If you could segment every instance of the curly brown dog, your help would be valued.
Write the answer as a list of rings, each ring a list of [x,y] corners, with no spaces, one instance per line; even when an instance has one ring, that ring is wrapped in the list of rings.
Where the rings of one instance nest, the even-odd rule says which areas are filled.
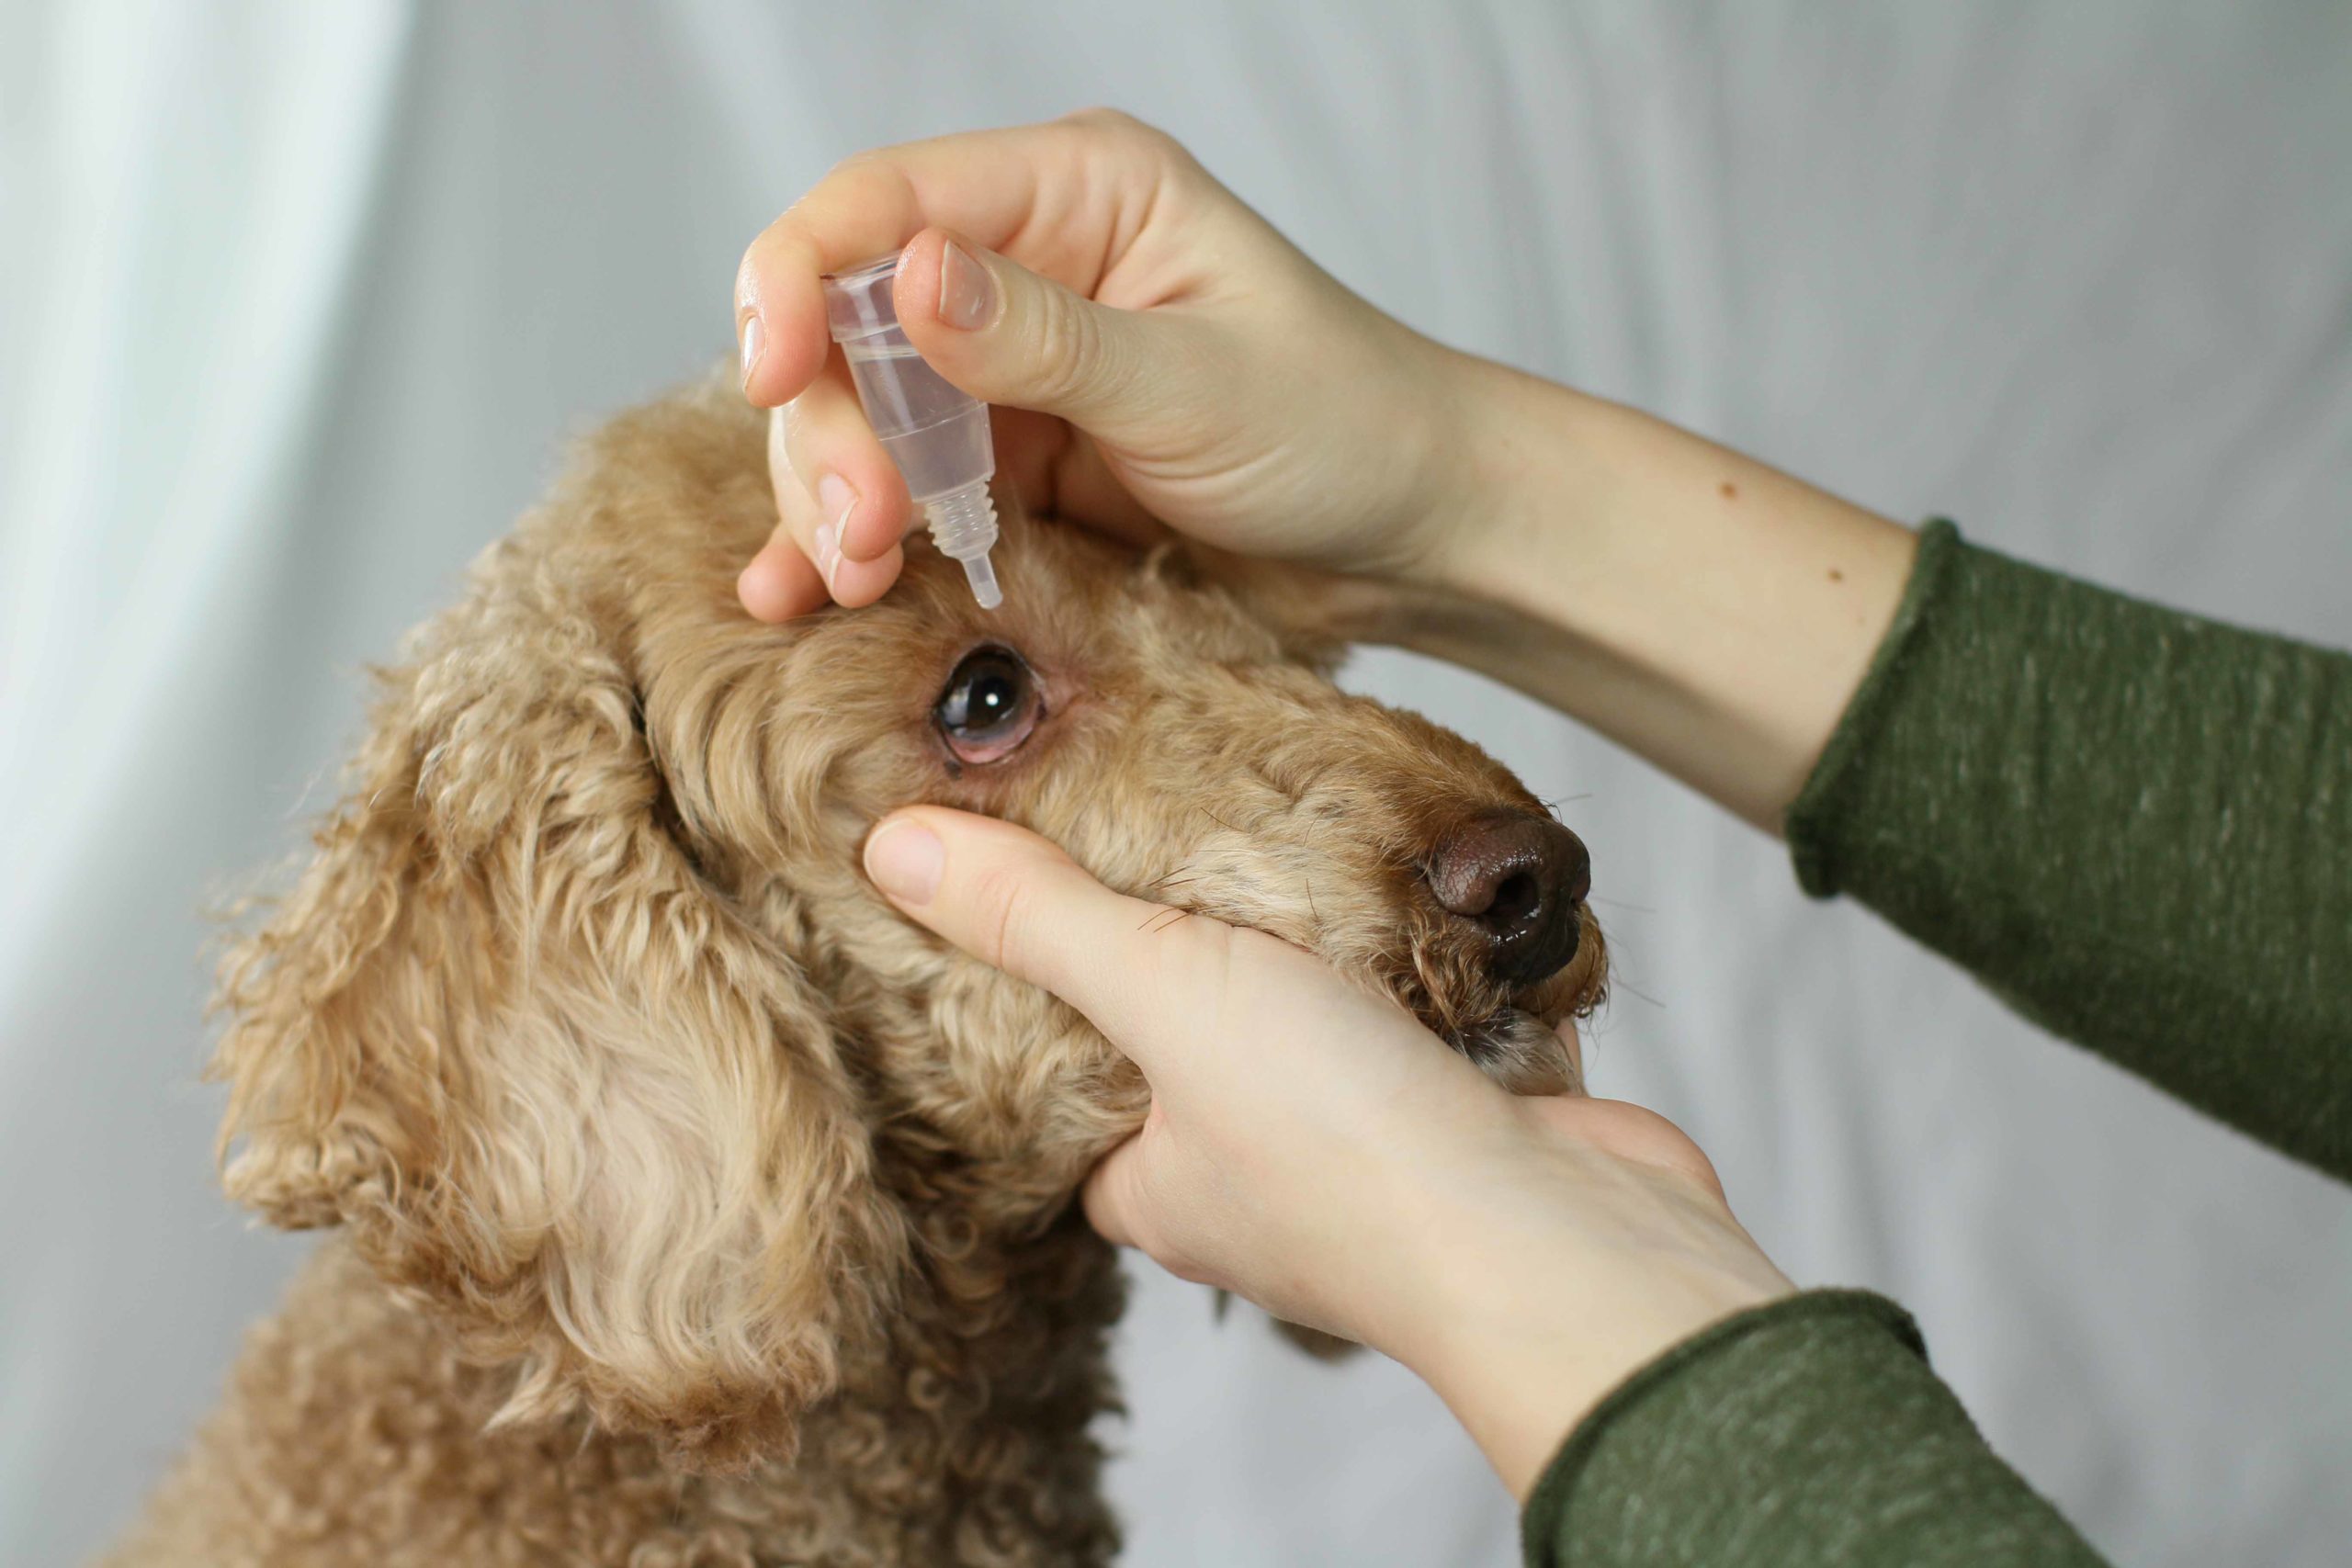
[[[977,610],[953,564],[916,548],[904,583],[876,608],[766,626],[740,611],[731,583],[772,523],[761,423],[725,383],[628,414],[594,439],[550,501],[478,562],[462,602],[425,626],[383,684],[348,795],[320,827],[308,871],[224,965],[227,1189],[277,1225],[342,1227],[246,1348],[227,1394],[116,1560],[169,1564],[1067,1564],[1107,1562],[1117,1546],[1089,1423],[1114,1404],[1104,1341],[1122,1300],[1114,1259],[1071,1202],[1089,1167],[1142,1121],[1139,1075],[1072,1010],[942,945],[892,912],[860,874],[862,835],[888,808],[925,800],[1004,816],[1047,834],[1111,886],[1282,935],[1387,993],[1515,1089],[1560,1091],[1574,1075],[1554,1025],[1596,1000],[1603,970],[1582,849],[1506,771],[1454,734],[1333,688],[1324,672],[1337,644],[1299,626],[1304,597],[1163,551],[1140,559],[1069,528],[1008,525],[1005,609]]]

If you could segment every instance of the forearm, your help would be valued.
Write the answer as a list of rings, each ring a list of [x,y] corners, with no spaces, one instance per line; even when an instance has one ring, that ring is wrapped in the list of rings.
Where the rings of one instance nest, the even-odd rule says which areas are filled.
[[[1474,515],[1437,533],[1455,542],[1430,570],[1437,586],[1411,592],[1392,640],[1481,671],[1581,719],[1764,829],[1776,832],[1861,678],[1901,597],[1917,541],[1908,530],[1664,422],[1492,364],[1461,360],[1461,504]]]
[[[1478,1139],[1478,1149],[1410,1173],[1386,1197],[1354,1252],[1386,1259],[1376,1272],[1388,1311],[1371,1341],[1428,1382],[1477,1443],[1512,1495],[1524,1499],[1566,1433],[1633,1372],[1712,1325],[1794,1291],[1731,1215],[1703,1158],[1668,1122],[1630,1104],[1573,1099],[1521,1101],[1512,1107],[1518,1128]]]
[[[1861,1292],[1797,1292],[1740,1232],[1700,1164],[1675,1170],[1652,1161],[1673,1145],[1645,1143],[1669,1128],[1636,1108],[1590,1100],[1521,1101],[1510,1122],[1392,1181],[1381,1172],[1371,1224],[1346,1250],[1367,1266],[1357,1292],[1383,1298],[1365,1337],[1431,1384],[1522,1504],[1528,1561],[1622,1568],[1753,1568],[1792,1563],[1937,1568],[1965,1563],[2093,1564],[2098,1560],[2063,1519],[1988,1449],[1949,1389],[1928,1369],[1915,1325],[1894,1303]],[[1604,1126],[1630,1157],[1599,1160],[1580,1131]]]

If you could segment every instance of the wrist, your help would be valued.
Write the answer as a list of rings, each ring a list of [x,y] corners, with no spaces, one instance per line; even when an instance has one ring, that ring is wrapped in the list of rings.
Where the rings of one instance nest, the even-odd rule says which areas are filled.
[[[1501,606],[1515,604],[1514,585],[1536,561],[1555,552],[1576,552],[1589,530],[1600,500],[1592,457],[1581,449],[1577,432],[1583,407],[1593,400],[1572,389],[1461,350],[1436,344],[1430,402],[1441,419],[1433,473],[1412,570],[1399,574],[1402,587],[1437,601]]]
[[[1412,444],[1421,452],[1417,480],[1401,489],[1394,547],[1319,585],[1322,617],[1348,639],[1403,647],[1499,675],[1491,649],[1525,645],[1531,633],[1554,639],[1570,628],[1530,619],[1525,583],[1532,573],[1589,565],[1586,540],[1600,502],[1599,473],[1564,437],[1588,398],[1568,389],[1421,337],[1420,356],[1407,379],[1417,389]]]
[[[1679,1343],[1730,1316],[1788,1294],[1794,1290],[1712,1194],[1662,1168],[1609,1155],[1536,1126],[1491,1146],[1450,1196],[1441,1182],[1430,1202],[1402,1227],[1413,1246],[1392,1265],[1400,1285],[1373,1343],[1430,1384],[1480,1447],[1512,1495],[1524,1498],[1563,1438],[1614,1388]]]
[[[1751,459],[1637,411],[1464,356],[1459,500],[1451,542],[1390,614],[1391,641],[1477,669],[1571,714],[1770,832],[1803,785],[1900,602],[1917,544],[1912,532]]]
[[[1544,677],[1630,656],[1619,633],[1628,615],[1638,618],[1639,563],[1623,559],[1624,519],[1636,511],[1622,451],[1612,450],[1611,419],[1632,412],[1490,360],[1448,349],[1437,382],[1448,422],[1441,446],[1447,470],[1421,531],[1430,543],[1416,558],[1415,569],[1396,578],[1383,604],[1379,639],[1479,670],[1590,721],[1596,716],[1576,702],[1561,700],[1569,684]]]

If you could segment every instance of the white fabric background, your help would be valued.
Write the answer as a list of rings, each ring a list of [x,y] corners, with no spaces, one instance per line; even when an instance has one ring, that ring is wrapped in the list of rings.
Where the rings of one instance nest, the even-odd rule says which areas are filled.
[[[70,1562],[118,1526],[212,1396],[241,1325],[266,1309],[302,1244],[245,1231],[211,1184],[199,908],[299,837],[357,721],[360,663],[383,654],[544,482],[559,438],[722,354],[740,246],[839,155],[875,142],[1110,101],[1163,123],[1348,283],[1430,333],[1658,411],[1904,518],[1948,511],[1979,541],[2233,619],[2340,641],[2352,627],[2352,13],[2326,4],[1928,7],[1374,5],[223,6],[0,2],[0,1562]],[[1466,675],[1376,654],[1351,679],[1472,734],[1520,769],[1591,843],[1624,983],[1593,1050],[1598,1088],[1660,1107],[1700,1136],[1759,1238],[1800,1280],[1867,1282],[1904,1299],[1991,1439],[2120,1561],[2142,1564],[2339,1562],[2352,1533],[2352,1202],[2344,1192],[2014,1021],[1965,978],[1848,908],[1808,905],[1776,847],[1567,724]],[[1390,1365],[1318,1369],[1145,1265],[1121,1351],[1131,1408],[1114,1479],[1136,1563],[1487,1563],[1515,1559],[1510,1506],[1434,1401]]]

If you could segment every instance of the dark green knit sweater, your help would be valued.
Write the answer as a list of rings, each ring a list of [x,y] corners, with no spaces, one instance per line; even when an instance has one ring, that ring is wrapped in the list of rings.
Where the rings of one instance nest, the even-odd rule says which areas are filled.
[[[1902,608],[1786,826],[1801,884],[1815,897],[1849,893],[1963,966],[2025,1015],[2300,1159],[2352,1180],[2352,658],[2145,604],[1962,544],[1949,523],[1928,527]],[[1810,1292],[1727,1320],[1634,1374],[1571,1433],[1528,1499],[1521,1526],[1528,1562],[1558,1568],[2095,1564],[2100,1560],[2052,1508],[1992,1453],[1927,1361],[1916,1325],[1896,1305],[1867,1292]]]

